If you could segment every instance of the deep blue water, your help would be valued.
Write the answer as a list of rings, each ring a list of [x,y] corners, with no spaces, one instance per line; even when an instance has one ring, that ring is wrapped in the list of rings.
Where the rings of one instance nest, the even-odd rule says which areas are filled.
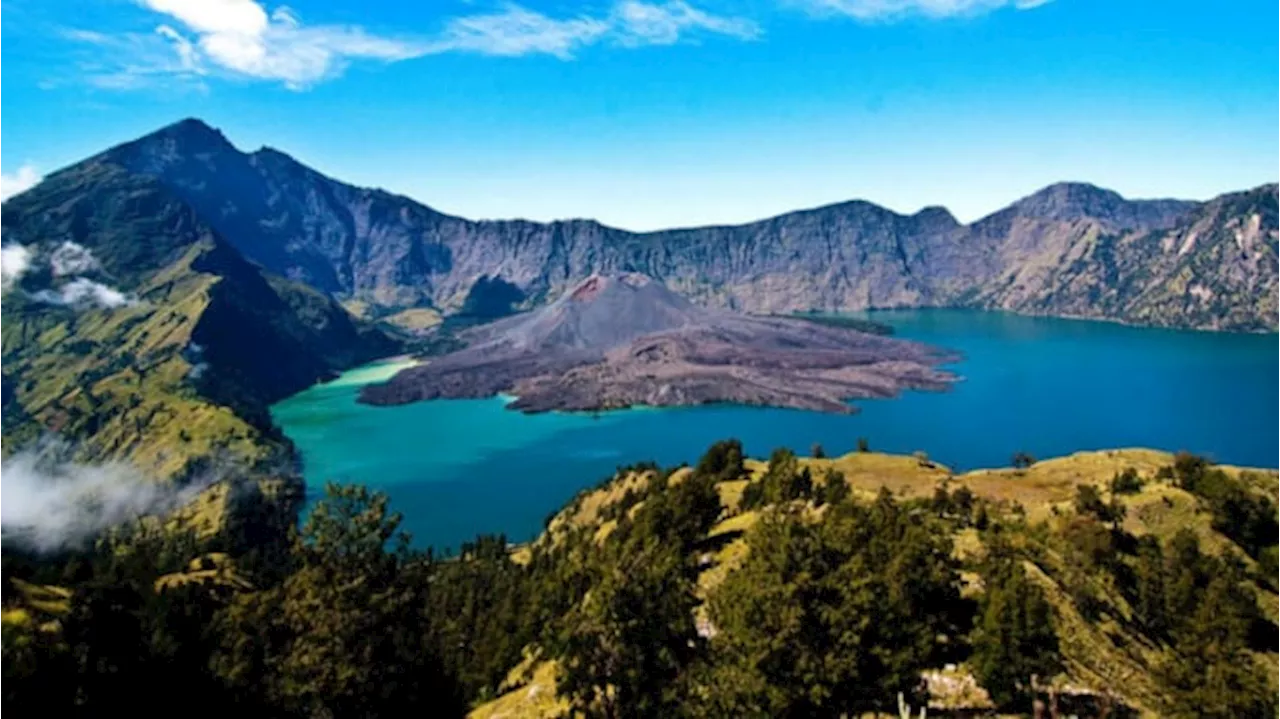
[[[1277,336],[1140,329],[1105,323],[1020,316],[993,312],[925,310],[872,312],[864,316],[892,325],[898,335],[961,351],[965,359],[950,368],[964,378],[948,393],[909,393],[897,399],[858,402],[863,412],[849,416],[732,406],[610,412],[600,416],[553,414],[529,416],[504,409],[503,399],[434,401],[394,407],[371,407],[354,402],[360,382],[387,373],[385,366],[357,370],[332,383],[319,385],[274,406],[273,415],[302,451],[308,485],[317,490],[326,480],[359,482],[388,491],[418,545],[453,546],[482,532],[504,532],[514,540],[526,540],[540,530],[544,518],[582,488],[595,484],[619,465],[652,459],[664,465],[693,461],[714,440],[737,436],[755,457],[785,445],[804,453],[816,441],[831,455],[853,450],[858,437],[867,437],[874,450],[907,453],[918,450],[958,470],[1005,465],[1015,450],[1046,458],[1082,450],[1138,446],[1199,452],[1221,462],[1276,468],[1280,353]]]

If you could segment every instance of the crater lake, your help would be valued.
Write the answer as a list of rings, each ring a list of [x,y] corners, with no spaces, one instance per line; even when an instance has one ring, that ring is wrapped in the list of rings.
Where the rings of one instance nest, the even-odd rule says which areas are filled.
[[[527,541],[542,529],[545,518],[580,490],[594,485],[621,466],[651,459],[665,466],[695,461],[713,441],[734,436],[752,456],[762,458],[781,445],[805,455],[816,442],[831,456],[853,451],[859,437],[866,437],[872,450],[906,454],[919,451],[957,471],[1007,465],[1015,451],[1045,458],[1086,450],[1138,447],[1200,453],[1219,463],[1276,468],[1280,351],[1276,334],[1238,334],[1139,328],[1101,322],[1024,316],[998,312],[936,309],[868,312],[855,315],[892,326],[896,335],[959,351],[965,359],[948,367],[962,379],[942,393],[910,392],[896,399],[857,401],[860,412],[848,415],[726,405],[663,409],[638,408],[594,414],[525,414],[505,409],[506,399],[440,400],[382,408],[356,402],[361,385],[387,378],[403,364],[383,362],[358,368],[273,405],[272,416],[301,452],[309,496],[318,496],[326,481],[361,483],[389,494],[416,546],[455,547],[481,533],[505,533],[510,541]]]

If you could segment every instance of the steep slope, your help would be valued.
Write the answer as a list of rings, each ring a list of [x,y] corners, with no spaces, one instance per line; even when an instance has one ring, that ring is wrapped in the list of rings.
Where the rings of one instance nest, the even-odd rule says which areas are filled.
[[[676,329],[714,321],[715,313],[699,307],[646,276],[635,274],[597,275],[590,277],[549,305],[530,313],[504,319],[466,331],[459,336],[476,350],[488,352],[496,345],[508,345],[522,351],[540,351],[585,350],[599,354],[646,334]]]
[[[476,278],[497,274],[511,281],[536,302],[593,272],[642,271],[703,302],[763,311],[903,305],[971,304],[986,284],[998,279],[1027,286],[1022,293],[1053,296],[1049,270],[1075,259],[1079,242],[1131,229],[1168,229],[1195,204],[1175,201],[1127,201],[1114,193],[1081,184],[1056,184],[966,228],[942,209],[930,208],[908,218],[862,202],[845,203],[737,227],[717,227],[642,234],[625,233],[586,221],[540,224],[523,222],[469,222],[438,213],[408,200],[335,183],[271,149],[242,155],[217,133],[192,120],[112,151],[137,170],[156,174],[195,203],[220,208],[216,220],[246,239],[241,247],[268,266],[308,280],[325,289],[370,297],[376,302],[408,304],[424,301],[455,308]],[[983,300],[982,305],[1035,309],[1031,300],[1020,297]]]
[[[3,356],[5,371],[5,452],[12,452],[49,430],[75,442],[82,461],[129,460],[157,477],[179,476],[222,454],[254,464],[291,459],[285,442],[271,426],[265,406],[353,363],[392,352],[396,348],[387,338],[360,328],[335,301],[295,282],[270,277],[244,259],[193,211],[151,178],[135,174],[103,158],[59,172],[4,205],[3,230],[6,245],[22,245],[30,255],[30,269],[5,290],[3,305]]]
[[[553,410],[591,410],[637,405],[668,406],[729,402],[843,412],[851,411],[847,399],[894,396],[904,388],[944,389],[953,377],[933,367],[950,358],[946,353],[923,345],[796,318],[763,317],[698,307],[645,275],[592,275],[548,306],[465,331],[458,336],[468,347],[401,372],[387,382],[363,387],[360,400],[375,404],[396,404],[434,398],[483,397],[506,392],[519,396],[508,407],[531,412]]]
[[[424,303],[430,295],[404,278],[426,275],[428,267],[449,261],[423,240],[444,216],[407,199],[336,182],[267,147],[251,154],[240,153],[220,132],[190,118],[103,153],[102,158],[158,180],[185,201],[247,257],[273,272],[325,291],[367,296],[378,304],[404,306]]]
[[[860,200],[801,211],[743,225],[631,233],[589,221],[472,221],[443,214],[404,197],[335,181],[270,148],[242,154],[218,132],[196,120],[186,120],[103,153],[102,158],[157,179],[186,202],[245,255],[271,271],[343,297],[392,310],[414,307],[459,311],[478,282],[500,280],[510,285],[527,308],[548,302],[592,273],[637,272],[652,276],[699,304],[766,313],[805,310],[852,310],[873,307],[972,306],[1220,329],[1276,328],[1274,305],[1277,288],[1275,263],[1257,259],[1226,269],[1208,261],[1182,263],[1180,271],[1143,280],[1134,276],[1151,265],[1176,264],[1177,250],[1162,242],[1132,242],[1133,237],[1190,232],[1207,205],[1175,200],[1128,200],[1111,191],[1080,183],[1054,184],[972,224],[962,226],[945,209],[933,207],[905,216]],[[1189,286],[1216,287],[1251,288],[1249,297],[1228,291],[1208,306],[1155,299],[1183,295]],[[1097,286],[1099,295],[1115,295],[1111,309],[1081,312],[1080,285]],[[1214,226],[1252,222],[1248,210],[1221,198]],[[1275,215],[1260,213],[1259,243],[1274,248]],[[1124,241],[1124,257],[1111,257],[1105,247]]]
[[[1253,190],[1221,196],[1201,206],[1170,228],[1105,235],[1090,229],[1069,239],[1037,262],[1028,261],[979,294],[981,305],[1026,312],[1112,319],[1157,326],[1189,326],[1216,329],[1261,330],[1276,328],[1277,306],[1277,185],[1267,185]]]

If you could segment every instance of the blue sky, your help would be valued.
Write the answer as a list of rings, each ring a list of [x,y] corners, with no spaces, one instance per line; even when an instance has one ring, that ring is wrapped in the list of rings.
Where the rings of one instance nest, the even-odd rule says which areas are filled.
[[[446,212],[472,217],[591,218],[631,229],[745,221],[798,208],[861,197],[907,213],[937,203],[970,221],[1056,180],[1090,181],[1135,197],[1170,196],[1200,198],[1278,180],[1279,75],[1276,1],[1002,0],[649,0],[553,1],[423,0],[411,3],[290,0],[287,6],[250,0],[6,0],[0,8],[3,110],[0,126],[5,195],[64,165],[188,115],[204,118],[244,150],[270,144],[341,180],[401,192]]]

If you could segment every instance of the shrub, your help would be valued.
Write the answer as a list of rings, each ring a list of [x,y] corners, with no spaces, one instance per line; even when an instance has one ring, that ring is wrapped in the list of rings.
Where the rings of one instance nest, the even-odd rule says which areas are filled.
[[[1111,481],[1111,492],[1121,494],[1134,494],[1140,491],[1143,486],[1143,481],[1134,468],[1130,467],[1115,475]]]

